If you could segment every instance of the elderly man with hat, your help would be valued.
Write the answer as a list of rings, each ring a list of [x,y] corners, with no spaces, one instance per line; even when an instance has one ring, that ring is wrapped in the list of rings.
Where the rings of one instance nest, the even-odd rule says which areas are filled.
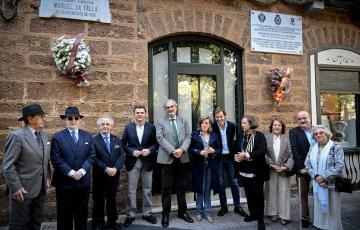
[[[93,140],[91,134],[79,128],[80,121],[83,117],[79,112],[77,107],[69,106],[66,110],[64,115],[60,115],[61,119],[65,120],[66,128],[54,134],[51,143],[51,148],[50,157],[55,170],[52,181],[52,185],[56,187],[57,219],[57,229],[71,230],[74,226],[75,230],[87,229],[88,207],[91,179],[90,171],[92,164],[94,155],[91,147]]]
[[[7,191],[10,195],[10,208],[9,229],[40,229],[41,223],[41,217],[45,199],[46,192],[50,175],[49,153],[50,147],[48,144],[47,134],[43,131],[45,119],[45,113],[39,104],[32,104],[22,108],[22,117],[17,120],[24,122],[25,126],[9,133],[6,139],[3,163],[3,169],[7,186]]]

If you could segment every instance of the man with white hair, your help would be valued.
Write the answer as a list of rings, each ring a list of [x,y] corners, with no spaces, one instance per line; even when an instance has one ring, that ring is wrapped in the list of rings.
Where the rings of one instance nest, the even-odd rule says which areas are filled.
[[[100,117],[97,121],[100,131],[98,135],[94,137],[93,146],[95,154],[93,169],[93,200],[94,202],[92,218],[92,225],[93,229],[121,229],[120,225],[116,223],[118,216],[116,204],[116,194],[119,183],[120,170],[125,160],[125,155],[121,140],[117,137],[111,134],[111,132],[114,122],[113,118],[109,115],[105,115]],[[106,203],[107,223],[105,226],[104,215],[105,201]]]

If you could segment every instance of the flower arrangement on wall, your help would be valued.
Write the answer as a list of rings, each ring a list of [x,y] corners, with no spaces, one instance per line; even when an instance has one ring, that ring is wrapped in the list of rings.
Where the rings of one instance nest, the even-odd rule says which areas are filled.
[[[267,74],[268,83],[268,87],[275,105],[279,106],[285,97],[286,94],[290,92],[291,86],[291,81],[290,77],[293,72],[293,68],[287,67],[279,67],[275,68],[271,68]]]
[[[75,79],[78,87],[87,87],[91,84],[86,80],[85,75],[91,72],[91,57],[90,53],[89,48],[83,40],[84,33],[80,33],[74,38],[65,38],[65,36],[60,37],[54,44],[52,47],[52,54],[57,67],[62,74],[67,74],[71,78]]]

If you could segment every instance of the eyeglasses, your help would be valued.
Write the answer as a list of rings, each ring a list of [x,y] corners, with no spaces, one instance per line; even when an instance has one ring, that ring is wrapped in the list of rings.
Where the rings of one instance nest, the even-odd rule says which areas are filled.
[[[169,105],[171,106],[166,106],[166,109],[169,109],[175,107],[175,105]]]
[[[316,132],[315,131],[314,136],[323,135],[324,133],[324,131],[318,131],[320,132]]]
[[[67,120],[72,121],[72,120],[76,120],[76,121],[80,119],[79,117],[67,117]]]

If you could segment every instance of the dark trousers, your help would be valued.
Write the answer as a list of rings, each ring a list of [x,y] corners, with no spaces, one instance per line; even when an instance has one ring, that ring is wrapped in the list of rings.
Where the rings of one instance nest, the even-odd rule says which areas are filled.
[[[309,221],[309,212],[308,197],[310,186],[311,177],[307,174],[303,175],[301,174],[297,174],[297,185],[299,190],[299,185],[300,187],[301,203],[301,219],[304,220]],[[299,179],[300,181],[300,185],[299,184]]]
[[[178,213],[179,215],[183,214],[187,212],[186,199],[185,200],[186,184],[187,180],[186,179],[186,164],[182,164],[179,159],[175,159],[171,164],[163,164],[161,169],[162,191],[162,204],[163,210],[162,215],[169,215],[171,208],[171,199],[172,189],[174,188],[177,195],[178,209]]]
[[[94,205],[93,203],[92,224],[104,224],[104,220],[105,212],[104,214],[105,202],[106,204],[107,222],[111,224],[115,223],[118,218],[116,203],[116,195],[118,183],[112,179],[112,181],[105,177],[100,177],[95,179],[95,176],[93,179],[93,190],[92,194]]]
[[[256,219],[260,222],[264,221],[263,220],[264,214],[264,202],[263,187],[264,181],[256,179],[257,178],[252,178],[242,177],[241,175],[241,181],[243,184],[247,200],[249,212],[250,212],[250,216]]]
[[[90,186],[82,188],[63,189],[56,188],[57,215],[57,230],[72,230],[74,225],[75,230],[86,230],[87,228],[88,208],[88,204],[90,192]]]
[[[219,189],[219,194],[220,202],[221,206],[227,206],[226,190],[225,177],[225,171],[228,176],[230,182],[233,201],[235,207],[239,207],[240,205],[240,192],[238,182],[235,176],[235,167],[234,163],[232,159],[232,155],[228,154],[226,155],[221,155],[218,163]]]
[[[38,196],[34,198],[29,199],[25,199],[23,203],[20,203],[10,198],[10,211],[9,226],[9,230],[36,230],[40,229],[41,225],[41,220],[42,212],[45,200],[46,192],[42,189]]]

